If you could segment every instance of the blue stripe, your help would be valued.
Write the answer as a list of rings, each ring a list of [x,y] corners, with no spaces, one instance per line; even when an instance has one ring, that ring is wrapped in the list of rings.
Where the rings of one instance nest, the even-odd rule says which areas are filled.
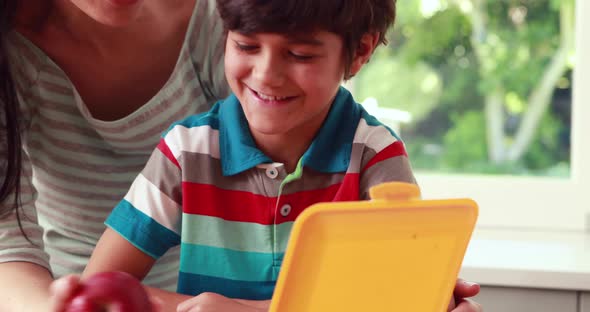
[[[303,165],[308,166],[318,171],[326,173],[332,173],[345,172],[349,166],[353,140],[360,119],[362,107],[354,101],[351,94],[344,88],[340,87],[324,122],[309,148],[303,155]]]
[[[362,106],[354,101],[351,94],[345,88],[340,87],[331,106],[329,113],[309,148],[302,157],[303,166],[308,166],[320,172],[331,173],[345,172],[349,166],[353,140],[361,116]],[[236,174],[249,169],[261,163],[269,163],[273,161],[257,148],[249,130],[248,124],[240,104],[235,95],[231,95],[222,103],[219,113],[220,152],[221,156],[223,175],[228,176]]]
[[[187,273],[206,275],[235,280],[258,282],[276,280],[278,276],[278,269],[282,263],[284,253],[279,253],[275,254],[240,251],[223,248],[182,243],[181,248],[180,271]]]
[[[253,282],[239,281],[202,275],[180,272],[179,276],[177,292],[182,294],[194,296],[204,292],[214,292],[232,298],[255,300],[264,300],[271,299],[277,281]]]
[[[222,171],[224,176],[230,176],[242,172],[262,163],[272,163],[271,159],[258,149],[249,129],[248,123],[240,103],[236,96],[232,94],[225,100],[221,106],[219,115],[220,121],[219,135],[220,137],[220,151],[222,166]]]
[[[115,207],[105,222],[105,224],[121,235],[140,250],[154,258],[159,258],[170,248],[180,243],[180,236],[167,228],[158,223],[142,212],[134,207],[131,203],[124,199]]]

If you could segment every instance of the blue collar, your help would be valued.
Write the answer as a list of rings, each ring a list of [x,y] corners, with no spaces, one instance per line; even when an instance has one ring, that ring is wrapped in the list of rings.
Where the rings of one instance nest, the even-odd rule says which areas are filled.
[[[325,121],[310,146],[302,157],[302,165],[320,172],[330,173],[345,172],[349,165],[353,140],[362,112],[362,107],[354,101],[350,93],[344,88],[340,87]],[[219,130],[222,171],[224,176],[228,176],[240,173],[262,163],[273,163],[271,159],[258,149],[251,135],[245,115],[237,98],[232,94],[220,104],[219,117]]]

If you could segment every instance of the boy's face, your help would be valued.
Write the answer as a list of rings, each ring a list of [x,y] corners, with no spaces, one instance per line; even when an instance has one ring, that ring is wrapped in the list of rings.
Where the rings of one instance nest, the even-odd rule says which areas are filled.
[[[240,101],[248,121],[252,134],[257,142],[268,136],[283,138],[311,138],[320,127],[328,112],[333,99],[336,94],[344,75],[343,43],[341,38],[335,34],[323,31],[298,37],[279,34],[261,33],[246,35],[230,31],[227,36],[225,59],[225,69],[226,77],[231,88]]]

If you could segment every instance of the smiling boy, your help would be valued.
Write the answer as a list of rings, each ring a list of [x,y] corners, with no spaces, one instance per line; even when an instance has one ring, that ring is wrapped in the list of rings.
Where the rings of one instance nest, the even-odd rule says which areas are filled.
[[[227,31],[225,70],[233,95],[215,105],[209,112],[187,118],[171,126],[126,196],[114,210],[106,223],[117,239],[126,240],[146,254],[152,262],[173,246],[181,244],[181,257],[178,292],[190,295],[211,292],[234,298],[253,299],[270,299],[273,291],[293,221],[307,207],[317,202],[367,199],[370,186],[389,181],[415,182],[403,144],[394,133],[368,114],[341,85],[343,80],[356,74],[369,59],[377,44],[384,41],[384,34],[394,19],[394,3],[390,0],[319,1],[315,0],[267,1],[218,0],[218,9]],[[95,263],[96,253],[90,261],[89,268]]]
[[[113,211],[106,223],[108,228],[98,244],[84,275],[107,270],[123,270],[142,278],[161,255],[170,248],[180,244],[181,252],[178,293],[194,296],[207,293],[209,303],[226,298],[262,300],[271,298],[293,222],[304,209],[317,202],[361,200],[368,199],[368,190],[374,185],[390,181],[415,182],[403,143],[392,131],[366,112],[340,84],[355,75],[369,59],[377,45],[385,42],[385,33],[395,19],[395,0],[217,0],[218,9],[226,30],[225,73],[233,94],[206,113],[190,117],[171,126],[163,135],[159,145],[125,197]],[[269,303],[258,305],[249,301],[235,301],[247,308],[264,307]]]

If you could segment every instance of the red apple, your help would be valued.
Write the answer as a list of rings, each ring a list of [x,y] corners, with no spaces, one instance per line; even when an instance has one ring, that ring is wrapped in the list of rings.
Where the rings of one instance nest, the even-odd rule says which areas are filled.
[[[111,272],[104,272],[98,273],[81,282],[78,288],[66,306],[65,312],[148,312],[152,311],[152,306],[148,295],[139,280],[133,276],[124,272],[115,271]]]

